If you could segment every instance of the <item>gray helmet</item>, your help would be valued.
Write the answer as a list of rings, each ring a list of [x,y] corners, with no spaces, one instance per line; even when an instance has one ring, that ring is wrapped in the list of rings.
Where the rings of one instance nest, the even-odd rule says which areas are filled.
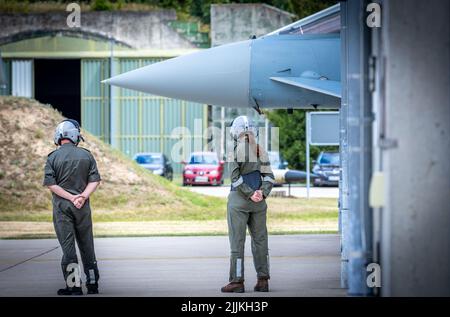
[[[63,139],[67,139],[69,140],[76,145],[82,140],[84,141],[83,137],[81,136],[80,127],[79,123],[75,120],[71,119],[67,119],[59,123],[55,130],[54,137],[54,141],[55,145],[61,145],[61,140]]]
[[[230,134],[233,139],[236,140],[243,134],[246,133],[252,133],[256,138],[258,135],[258,129],[254,122],[246,116],[238,116],[238,117],[234,119],[231,125]]]

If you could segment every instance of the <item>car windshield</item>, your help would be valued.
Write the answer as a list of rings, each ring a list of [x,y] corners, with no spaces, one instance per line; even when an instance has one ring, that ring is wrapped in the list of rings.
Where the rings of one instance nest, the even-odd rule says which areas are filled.
[[[218,164],[218,160],[217,156],[209,154],[194,154],[193,156],[192,154],[189,163],[190,164],[207,164],[216,165]]]
[[[319,162],[317,163],[324,165],[334,165],[338,166],[339,164],[339,153],[323,153],[320,158]]]
[[[151,155],[148,154],[144,155],[137,155],[135,159],[138,164],[161,164],[162,160],[160,155]]]

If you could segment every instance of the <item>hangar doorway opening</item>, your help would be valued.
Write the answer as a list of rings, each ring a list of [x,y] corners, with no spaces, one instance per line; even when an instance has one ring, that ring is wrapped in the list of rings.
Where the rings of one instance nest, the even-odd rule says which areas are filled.
[[[81,80],[80,59],[34,59],[34,85],[35,99],[41,102],[50,104],[61,112],[64,116],[81,122],[81,88],[80,84]]]

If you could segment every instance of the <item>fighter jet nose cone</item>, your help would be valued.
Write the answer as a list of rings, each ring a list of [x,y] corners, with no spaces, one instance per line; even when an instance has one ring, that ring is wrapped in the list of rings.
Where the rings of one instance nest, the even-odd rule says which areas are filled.
[[[182,99],[200,103],[223,106],[248,107],[250,102],[249,94],[250,76],[250,40],[217,47],[181,56],[143,67],[102,81],[103,83],[176,99]]]

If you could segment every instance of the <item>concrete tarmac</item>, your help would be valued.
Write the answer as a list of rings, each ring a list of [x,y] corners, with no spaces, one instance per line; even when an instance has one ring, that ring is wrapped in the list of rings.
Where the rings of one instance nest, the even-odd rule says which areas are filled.
[[[206,237],[156,237],[134,238],[102,238],[94,239],[100,273],[100,294],[91,296],[181,296],[185,297],[210,296],[230,296],[220,292],[220,287],[227,283],[229,267],[229,247],[228,238],[224,236],[210,236]],[[256,293],[252,290],[256,280],[250,249],[250,238],[247,236],[245,264],[246,293],[232,296],[345,296],[345,291],[339,287],[340,264],[338,235],[281,235],[269,237],[271,276],[269,293]],[[61,251],[56,240],[52,239],[41,240],[0,240],[0,296],[56,296],[57,289],[64,286],[60,265]]]

